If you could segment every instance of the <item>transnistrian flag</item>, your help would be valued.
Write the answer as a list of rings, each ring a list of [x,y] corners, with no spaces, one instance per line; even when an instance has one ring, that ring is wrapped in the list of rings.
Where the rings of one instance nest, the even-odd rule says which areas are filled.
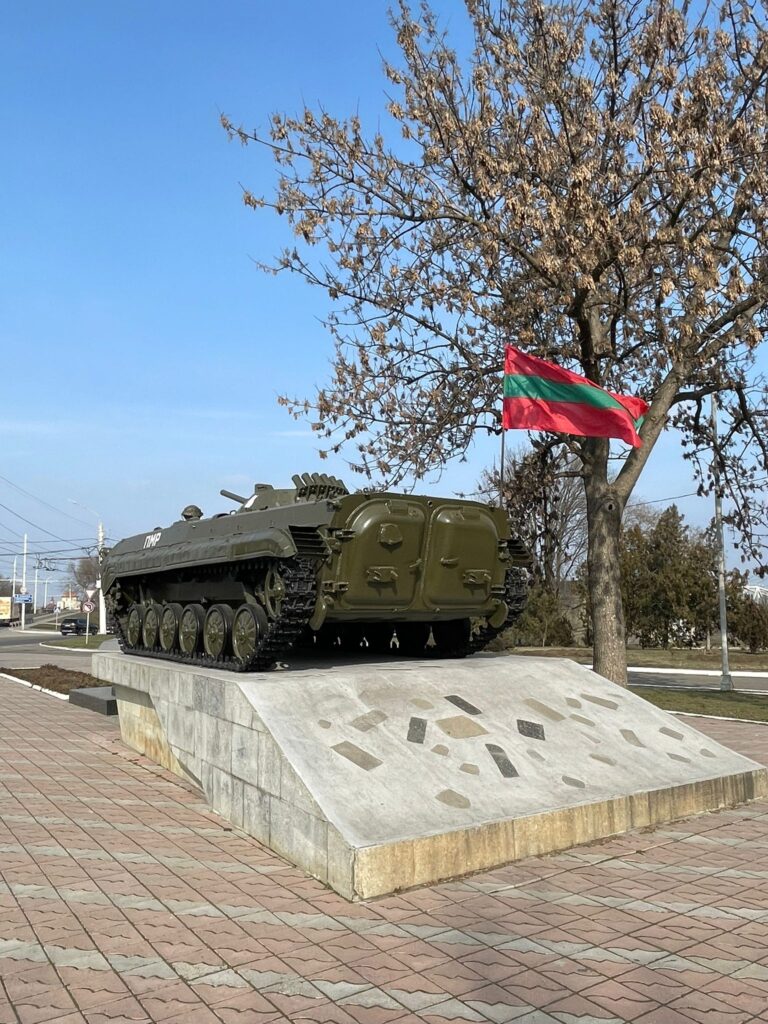
[[[636,397],[619,395],[602,389],[587,379],[561,367],[536,357],[525,354],[509,344],[505,350],[505,357],[502,425],[504,429],[543,430],[585,436],[616,437],[635,447],[641,446],[642,442],[637,432],[639,423],[649,408],[647,403]]]

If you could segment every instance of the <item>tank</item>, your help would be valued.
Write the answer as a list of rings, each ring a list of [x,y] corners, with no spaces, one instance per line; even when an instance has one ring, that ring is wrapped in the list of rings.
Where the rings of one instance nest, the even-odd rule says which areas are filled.
[[[222,489],[221,493],[240,507],[205,518],[196,504],[185,507],[178,522],[121,541],[108,552],[101,570],[106,606],[124,652],[211,667],[248,671],[269,669],[298,647],[317,653],[461,657],[481,650],[522,612],[527,597],[529,556],[502,509],[470,500],[364,490],[351,494],[339,479],[321,473],[294,475],[294,487],[282,489],[259,483],[248,498]]]

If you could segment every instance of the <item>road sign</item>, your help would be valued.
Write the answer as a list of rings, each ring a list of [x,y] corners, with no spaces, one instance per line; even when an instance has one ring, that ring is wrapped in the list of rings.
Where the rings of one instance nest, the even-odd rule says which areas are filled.
[[[87,613],[92,613],[95,609],[95,604],[91,601],[85,601],[82,605],[82,610]]]
[[[13,597],[13,603],[18,604],[30,604],[33,602],[33,598],[31,594],[14,594]]]
[[[88,599],[94,598],[93,597],[96,592],[96,588],[91,589],[87,588],[86,588],[85,592],[87,596]]]

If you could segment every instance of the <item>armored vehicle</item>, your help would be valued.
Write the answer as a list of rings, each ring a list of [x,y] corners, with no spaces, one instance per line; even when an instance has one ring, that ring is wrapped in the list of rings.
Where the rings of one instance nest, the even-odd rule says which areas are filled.
[[[197,505],[186,506],[178,523],[120,541],[108,554],[101,570],[105,601],[124,652],[242,671],[270,668],[294,646],[338,652],[460,657],[480,650],[522,611],[526,599],[529,556],[522,542],[511,534],[507,516],[498,508],[469,500],[369,491],[350,493],[338,478],[316,473],[293,476],[294,487],[285,490],[259,483],[248,498],[222,490],[222,495],[239,503],[237,510],[204,518]]]

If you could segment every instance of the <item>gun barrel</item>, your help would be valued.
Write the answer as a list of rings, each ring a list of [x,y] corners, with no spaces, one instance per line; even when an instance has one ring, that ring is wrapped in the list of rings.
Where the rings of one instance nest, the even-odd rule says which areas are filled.
[[[219,493],[223,496],[241,504],[245,504],[248,499],[247,498],[230,491],[226,489],[221,489]]]

